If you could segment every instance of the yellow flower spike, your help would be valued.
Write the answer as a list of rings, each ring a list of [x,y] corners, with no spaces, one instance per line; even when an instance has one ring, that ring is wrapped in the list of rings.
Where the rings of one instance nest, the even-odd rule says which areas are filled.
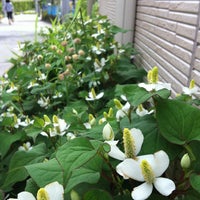
[[[154,182],[155,176],[151,166],[146,160],[142,160],[141,164],[140,165],[142,172],[142,176],[143,174],[144,179],[147,183],[151,183],[150,184]]]
[[[118,99],[114,99],[114,102],[117,109],[120,110],[124,107],[123,106],[119,100]]]
[[[131,158],[136,159],[136,148],[134,139],[131,134],[131,132],[128,128],[124,128],[123,134],[123,138],[124,148],[125,154],[127,158]]]
[[[149,84],[152,83],[152,70],[149,70],[147,75],[147,79]]]
[[[103,115],[106,120],[108,118],[108,114],[105,112],[103,112]]]
[[[158,81],[158,67],[155,66],[152,70],[152,83],[157,83]]]
[[[110,108],[108,114],[109,119],[110,118],[113,117],[113,110],[114,109]]]
[[[96,57],[95,61],[100,67],[101,65],[101,63],[100,62]]]
[[[139,111],[142,112],[143,110],[143,105],[141,103],[138,107]]]
[[[91,89],[92,97],[95,98],[96,98],[96,93],[94,89],[94,88]]]
[[[22,145],[27,152],[29,149],[26,143],[22,143],[24,144]]]
[[[88,118],[89,116],[89,121],[90,125],[93,125],[94,124],[96,120],[94,116],[92,114],[89,114]]]
[[[193,78],[190,82],[189,88],[191,89],[195,87],[195,82]]]
[[[101,25],[99,23],[98,25],[97,29],[98,27],[98,31],[100,34],[101,30]]]
[[[50,200],[49,196],[48,195],[48,194],[44,188],[40,188],[37,193],[37,200]]]
[[[51,123],[51,121],[47,115],[42,116],[44,117],[44,118],[45,123],[49,123],[47,124]]]
[[[55,115],[53,115],[53,123],[59,123],[58,117]]]

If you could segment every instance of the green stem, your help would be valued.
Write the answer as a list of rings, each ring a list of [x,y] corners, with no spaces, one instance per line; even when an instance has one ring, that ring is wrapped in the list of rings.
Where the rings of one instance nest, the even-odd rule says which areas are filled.
[[[195,161],[196,159],[195,155],[194,155],[192,150],[190,146],[187,144],[185,144],[184,147],[187,151],[191,160],[191,162]]]

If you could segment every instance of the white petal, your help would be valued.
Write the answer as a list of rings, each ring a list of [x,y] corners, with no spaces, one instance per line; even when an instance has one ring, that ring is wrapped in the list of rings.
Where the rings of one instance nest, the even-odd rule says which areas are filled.
[[[159,177],[160,176],[165,172],[169,165],[169,158],[167,154],[163,151],[161,151],[163,150],[159,151],[154,154],[155,163],[156,164],[152,166],[152,168],[155,174],[155,177]]]
[[[162,89],[166,89],[171,90],[171,84],[170,83],[166,83],[158,82],[159,83],[155,84],[155,90],[158,91]]]
[[[131,106],[129,102],[128,102],[123,106],[122,110],[126,113],[128,112]]]
[[[103,97],[104,96],[104,92],[99,93],[96,97],[96,99],[99,99]]]
[[[108,154],[109,156],[118,160],[124,160],[126,157],[124,153],[116,146],[118,142],[119,141],[104,141],[109,144],[111,148],[110,152]]]
[[[44,188],[47,192],[50,198],[50,200],[56,200],[54,199],[59,200],[64,200],[64,195],[63,197],[64,193],[64,190],[62,185],[57,182],[52,182],[54,183],[51,183],[45,186],[45,188]]]
[[[130,178],[131,178],[138,181],[144,181],[144,176],[143,178],[142,172],[140,167],[140,163],[133,159],[125,159],[124,161],[117,165],[116,169],[117,173],[124,177],[125,179]]]
[[[22,192],[18,194],[18,200],[35,200],[37,199],[33,196],[34,195],[29,192]]]
[[[116,114],[117,121],[118,120],[119,120],[125,116],[125,114],[122,110],[118,110]]]
[[[155,89],[155,85],[153,84],[151,84],[139,83],[138,86],[143,88],[147,90],[148,91],[153,91],[151,90]]]
[[[135,200],[144,200],[148,198],[151,194],[153,189],[153,185],[151,184],[149,184],[145,182],[145,183],[142,184],[137,187],[134,188],[131,194],[132,198]]]
[[[136,155],[140,152],[143,142],[144,138],[144,137],[140,129],[133,128],[129,131],[131,131],[132,137],[134,138],[136,149],[136,153],[135,151]]]
[[[165,196],[167,196],[171,194],[175,189],[175,185],[173,181],[167,178],[165,178],[159,177],[161,178],[156,178],[154,182],[154,185],[158,192]]]

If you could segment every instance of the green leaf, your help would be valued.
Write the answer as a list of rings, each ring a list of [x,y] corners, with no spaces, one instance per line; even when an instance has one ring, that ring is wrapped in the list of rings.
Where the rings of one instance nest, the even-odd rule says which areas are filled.
[[[18,132],[14,134],[6,133],[0,133],[0,154],[3,158],[9,150],[12,144],[13,143],[21,139],[22,135],[22,133],[20,132]]]
[[[48,184],[52,182],[57,181],[62,184],[63,182],[63,172],[61,167],[55,158],[53,159],[43,163],[39,163],[31,165],[26,166],[26,168],[28,172],[32,178],[36,183],[39,187],[43,187]]]
[[[122,94],[126,95],[127,98],[130,103],[134,106],[138,106],[138,105],[143,103],[147,101],[152,95],[153,94],[151,94],[144,89],[139,87],[137,86],[139,85],[132,84],[129,84],[125,85],[117,85],[116,90],[116,95],[120,96]]]
[[[51,182],[56,181],[60,182],[64,186],[66,194],[74,187],[80,183],[86,182],[87,183],[95,183],[99,180],[102,163],[102,159],[98,154],[98,149],[95,149],[90,142],[90,141],[85,138],[76,138],[66,143],[57,150],[56,154],[56,158],[44,163],[40,163],[32,165],[26,166],[26,168],[33,179],[38,185],[40,187],[44,186]]]
[[[190,177],[190,181],[191,185],[196,191],[200,193],[200,175],[194,174],[193,173]]]
[[[33,163],[37,163],[43,161],[46,155],[46,148],[45,144],[40,144],[27,151],[17,151],[13,156],[10,162],[8,174],[5,181],[4,186],[12,185],[17,182],[20,181],[25,180],[23,179],[27,178],[28,174],[25,168],[25,166]]]
[[[193,140],[200,140],[200,125],[199,121],[200,117],[200,110],[197,108],[191,106],[186,103],[175,100],[165,100],[159,99],[156,104],[156,108],[157,118],[158,125],[163,136],[169,141],[176,144],[182,145]]]
[[[97,189],[93,189],[84,194],[83,199],[84,200],[103,200],[101,199],[106,200],[111,200],[113,199],[111,195],[107,192],[103,190]]]

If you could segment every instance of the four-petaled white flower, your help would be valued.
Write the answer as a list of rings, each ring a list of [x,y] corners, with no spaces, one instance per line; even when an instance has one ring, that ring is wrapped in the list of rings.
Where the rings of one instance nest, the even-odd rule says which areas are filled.
[[[171,90],[171,84],[167,83],[165,83],[158,81],[158,69],[159,68],[155,67],[153,69],[149,71],[147,76],[148,84],[144,83],[139,83],[138,86],[143,88],[147,90],[149,92],[154,91],[158,91],[164,89]]]
[[[18,89],[14,84],[12,81],[10,84],[10,88],[7,90],[5,91],[8,93],[12,93],[13,91],[17,91]]]
[[[105,58],[101,58],[100,62],[98,59],[95,59],[94,66],[96,72],[101,72],[106,63],[106,62]]]
[[[43,188],[40,188],[37,193],[37,198],[34,197],[32,193],[28,192],[25,191],[20,193],[17,195],[17,199],[13,198],[9,198],[8,200],[37,200],[64,200],[64,189],[62,185],[57,182],[54,182],[47,185]]]
[[[25,142],[27,143],[22,143],[24,144],[17,149],[20,151],[28,151],[32,149],[31,143],[29,142]]]
[[[131,106],[129,102],[125,102],[127,103],[124,105],[122,105],[120,101],[116,99],[114,99],[114,102],[118,110],[116,114],[116,117],[117,121],[118,121],[125,116],[128,115],[128,114],[130,110]]]
[[[148,198],[151,194],[153,190],[153,185],[161,195],[167,196],[171,194],[175,189],[175,185],[173,181],[167,178],[159,177],[165,172],[169,165],[169,158],[167,154],[163,151],[162,150],[155,153],[156,154],[151,154],[137,157],[137,160],[131,159],[129,158],[124,160],[124,161],[117,165],[116,169],[117,173],[121,175],[124,179],[128,179],[130,178],[144,183],[134,188],[131,194],[132,198],[135,200],[144,200]]]
[[[195,81],[192,79],[190,83],[190,86],[188,87],[183,87],[183,89],[182,89],[184,94],[188,95],[193,97],[193,95],[199,95],[200,93],[200,92],[199,88],[195,85]]]
[[[95,88],[92,88],[88,95],[88,97],[84,98],[88,101],[92,101],[97,100],[103,97],[104,93],[105,92],[102,92],[96,95],[96,93],[94,89]]]
[[[50,101],[49,97],[41,97],[37,102],[40,106],[41,107],[47,108],[49,105]]]
[[[153,113],[153,110],[149,111],[145,109],[142,105],[141,103],[137,108],[136,110],[136,114],[140,116],[141,117],[142,117],[149,114]]]

